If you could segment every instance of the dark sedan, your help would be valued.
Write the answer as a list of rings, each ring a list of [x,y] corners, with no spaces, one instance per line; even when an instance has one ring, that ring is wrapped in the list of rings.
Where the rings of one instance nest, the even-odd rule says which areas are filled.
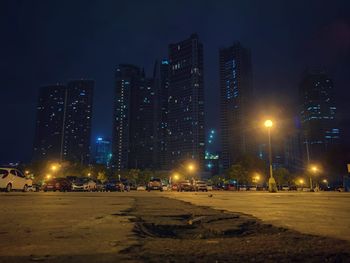
[[[62,191],[60,192],[67,191],[71,191],[72,187],[72,184],[68,179],[64,178],[55,178],[46,182],[43,186],[43,191]]]

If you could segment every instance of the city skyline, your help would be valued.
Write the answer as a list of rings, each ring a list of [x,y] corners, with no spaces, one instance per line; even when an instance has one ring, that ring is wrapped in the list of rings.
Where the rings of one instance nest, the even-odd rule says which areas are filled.
[[[25,21],[33,15],[48,11],[52,16],[45,29],[37,24],[45,18],[38,17],[39,21],[26,24],[17,23],[9,35],[11,39],[24,37],[23,31],[26,27],[31,33],[34,29],[43,33],[41,38],[48,41],[45,49],[34,48],[32,44],[28,46],[32,53],[30,57],[14,55],[10,59],[6,54],[2,62],[4,67],[1,94],[10,99],[4,106],[4,112],[10,112],[1,118],[17,127],[18,125],[25,126],[29,135],[25,138],[4,130],[1,143],[5,149],[10,148],[7,141],[15,141],[14,148],[21,146],[21,153],[0,151],[2,161],[29,161],[31,153],[32,138],[34,133],[35,104],[38,87],[46,83],[55,83],[60,80],[75,79],[82,77],[94,79],[96,84],[95,109],[93,124],[93,139],[101,134],[110,138],[112,105],[111,98],[113,88],[113,72],[117,64],[127,62],[145,66],[147,76],[152,71],[155,58],[166,57],[167,44],[183,39],[193,32],[198,32],[205,47],[205,73],[206,115],[208,126],[218,129],[217,113],[219,77],[218,70],[217,51],[220,47],[229,46],[238,40],[252,50],[254,76],[253,77],[254,86],[261,98],[261,94],[268,94],[265,98],[256,101],[261,104],[273,101],[273,98],[283,98],[286,110],[292,106],[296,106],[298,84],[302,72],[306,67],[317,68],[326,68],[335,82],[336,100],[339,104],[340,124],[345,127],[345,135],[348,129],[347,100],[349,96],[345,90],[348,76],[345,59],[348,51],[348,26],[346,18],[342,10],[346,10],[347,3],[339,1],[337,6],[322,5],[319,10],[319,15],[308,20],[307,13],[314,8],[316,2],[311,2],[303,5],[300,16],[307,27],[298,27],[284,19],[279,27],[268,27],[272,22],[288,11],[296,9],[300,5],[289,3],[286,7],[276,6],[281,11],[272,14],[272,18],[254,28],[250,23],[247,27],[240,23],[233,24],[231,30],[225,23],[225,17],[214,14],[204,17],[205,11],[217,4],[200,4],[200,9],[190,14],[204,22],[204,18],[214,22],[212,27],[205,28],[198,21],[187,27],[170,32],[161,30],[165,35],[154,41],[148,37],[146,42],[141,38],[140,43],[152,43],[153,49],[145,48],[143,44],[135,46],[135,38],[127,37],[124,42],[131,44],[130,49],[120,42],[113,49],[111,45],[90,53],[90,46],[86,46],[78,56],[66,56],[73,53],[64,47],[62,55],[57,57],[57,43],[50,41],[56,39],[48,29],[55,28],[58,36],[62,36],[63,31],[72,34],[66,23],[59,26],[54,23],[60,16],[57,10],[64,12],[64,6],[44,5],[35,10],[26,4],[9,3],[1,10],[7,10],[8,15],[4,15],[6,29],[9,28],[8,14],[20,21]],[[91,23],[97,25],[94,29],[98,36],[91,41],[101,46],[101,39],[110,38],[114,44],[116,39],[111,33],[110,27],[105,33],[98,27],[100,19],[98,11]],[[248,19],[257,13],[252,23],[268,15],[257,12],[259,4],[251,5],[243,6],[245,11],[234,19]],[[170,20],[178,12],[186,9],[180,4],[165,20],[165,25],[183,25],[183,21]],[[284,31],[285,27],[296,35],[294,41],[288,42]],[[66,47],[75,42],[73,50],[84,45],[73,37],[71,41],[66,40]],[[268,34],[261,38],[261,28],[270,28],[276,35]],[[77,2],[70,8],[94,8],[94,5],[83,5]],[[82,54],[100,54],[98,58],[94,55],[94,59],[84,56],[87,60],[83,63]],[[17,13],[18,5],[24,5],[29,12]],[[117,18],[106,12],[109,25]],[[17,104],[13,104],[14,94],[22,92],[23,97],[15,99]],[[221,14],[227,14],[234,4],[223,3],[228,8]],[[5,41],[2,45],[9,48],[9,55],[17,49],[10,48]],[[46,65],[46,61],[56,61],[53,68]],[[185,19],[190,19],[189,11],[193,3],[184,14]],[[13,65],[15,61],[21,66],[16,72]],[[85,28],[84,23],[77,23],[75,28]],[[33,41],[25,37],[23,44]],[[18,123],[19,116],[28,116]],[[223,28],[216,33],[214,29],[219,26]],[[104,11],[111,6],[107,5],[101,7]],[[19,78],[10,78],[18,73]],[[84,39],[88,36],[82,32]],[[154,35],[152,29],[149,36]],[[220,34],[223,32],[231,32],[228,34]],[[347,135],[342,138],[349,140]],[[131,23],[128,28],[134,28]],[[161,5],[160,10],[166,7]],[[260,39],[256,41],[260,33]]]

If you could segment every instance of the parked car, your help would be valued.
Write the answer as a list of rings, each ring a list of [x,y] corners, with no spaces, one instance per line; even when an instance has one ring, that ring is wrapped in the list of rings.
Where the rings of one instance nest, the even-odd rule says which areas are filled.
[[[248,189],[246,190],[253,191],[257,191],[257,186],[253,186],[255,185],[251,186],[248,186]]]
[[[124,191],[125,187],[123,183],[120,181],[114,179],[113,181],[113,179],[108,181],[105,184],[105,190],[108,191],[120,191],[120,192]]]
[[[130,188],[130,190],[137,190],[137,185],[135,184],[129,184]]]
[[[345,188],[343,186],[339,186],[335,188],[335,191],[341,192],[345,192]]]
[[[71,191],[72,189],[72,182],[65,178],[54,178],[48,181],[43,184],[42,188],[44,192],[51,191],[62,191],[60,192],[67,191]]]
[[[92,180],[90,178],[84,177],[79,177],[73,181],[72,184],[72,190],[75,191],[96,191],[96,183]]]
[[[288,185],[282,185],[280,190],[285,191],[289,191],[290,189]]]
[[[136,189],[138,191],[145,191],[146,190],[146,186],[142,185],[138,185]]]
[[[103,192],[107,189],[105,189],[105,184],[104,184],[99,180],[97,180],[95,181],[96,185],[96,191]]]
[[[178,185],[176,184],[172,184],[171,187],[172,192],[173,191],[177,191],[178,189]]]
[[[225,185],[224,185],[223,189],[226,190],[230,191],[234,191],[238,189],[237,188],[235,184],[227,184]]]
[[[156,190],[164,191],[163,190],[163,186],[161,181],[162,180],[158,178],[154,178],[150,180],[147,186],[147,191]]]
[[[289,191],[297,191],[297,186],[296,185],[292,185],[289,187]]]
[[[0,167],[0,189],[5,191],[10,192],[13,190],[21,190],[25,192],[29,189],[27,188],[32,186],[32,180],[25,177],[25,176],[22,172],[17,169],[13,168]]]
[[[245,185],[241,185],[237,188],[239,188],[239,191],[247,191],[248,189],[249,188]]]
[[[201,181],[199,180],[194,182],[194,187],[195,191],[206,191],[204,192],[208,191],[207,187],[207,183],[205,181]]]
[[[190,181],[188,180],[183,181],[179,182],[177,186],[178,186],[177,190],[178,192],[189,191],[193,191],[194,189],[194,188]]]

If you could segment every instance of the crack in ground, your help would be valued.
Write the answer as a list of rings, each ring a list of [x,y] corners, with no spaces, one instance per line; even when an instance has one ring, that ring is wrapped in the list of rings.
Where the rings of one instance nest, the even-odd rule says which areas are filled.
[[[242,262],[246,261],[265,262],[350,262],[350,243],[335,239],[304,234],[294,231],[264,223],[259,219],[243,214],[216,210],[206,207],[199,207],[183,201],[161,197],[136,197],[133,207],[116,215],[128,216],[130,221],[134,223],[134,233],[139,241],[137,245],[125,249],[121,253],[129,256],[135,260],[146,262]]]

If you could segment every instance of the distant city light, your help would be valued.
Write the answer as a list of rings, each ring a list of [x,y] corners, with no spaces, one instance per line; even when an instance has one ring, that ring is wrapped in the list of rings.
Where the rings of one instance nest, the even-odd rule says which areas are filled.
[[[97,139],[98,141],[102,141],[104,139],[102,137],[98,137]]]

